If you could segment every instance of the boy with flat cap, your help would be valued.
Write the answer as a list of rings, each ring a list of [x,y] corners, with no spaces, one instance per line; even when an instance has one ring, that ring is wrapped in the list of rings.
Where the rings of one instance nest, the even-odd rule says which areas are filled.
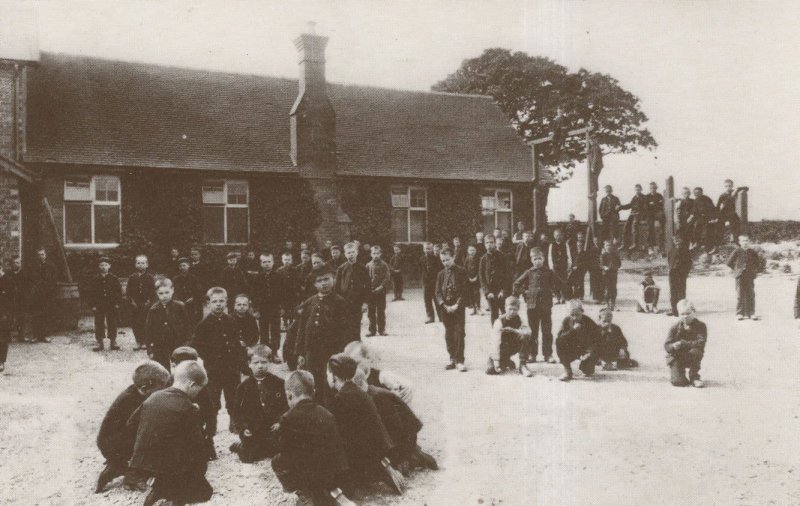
[[[104,339],[108,338],[110,342],[109,350],[120,350],[116,343],[117,327],[117,312],[122,301],[122,289],[118,278],[110,272],[111,265],[108,257],[101,257],[98,262],[99,272],[89,280],[86,286],[87,294],[87,301],[93,312],[94,316],[95,337],[98,345],[92,349],[97,352],[104,350]]]

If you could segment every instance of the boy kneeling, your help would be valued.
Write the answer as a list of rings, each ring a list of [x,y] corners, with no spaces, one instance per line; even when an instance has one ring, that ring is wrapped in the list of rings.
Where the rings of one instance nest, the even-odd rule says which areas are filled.
[[[564,372],[559,379],[564,382],[572,380],[573,376],[571,362],[580,360],[579,369],[587,376],[593,376],[597,360],[596,350],[599,342],[599,329],[596,323],[583,313],[583,308],[581,302],[573,299],[569,303],[569,315],[563,321],[556,342],[558,356],[564,368]]]
[[[239,432],[241,444],[235,444],[230,448],[238,453],[241,461],[246,464],[273,457],[278,449],[277,431],[279,419],[288,409],[284,391],[284,381],[269,373],[268,368],[272,355],[272,350],[264,345],[257,345],[248,350],[249,359],[248,363],[252,374],[239,385],[236,392],[236,426]]]
[[[671,371],[671,382],[673,386],[683,387],[691,385],[697,388],[702,388],[704,384],[700,377],[699,372],[707,338],[707,329],[705,324],[696,318],[694,305],[689,301],[685,299],[677,303],[678,314],[680,321],[670,329],[665,344],[665,349],[667,353],[667,363]],[[686,377],[686,369],[688,369],[689,377]]]
[[[523,323],[519,315],[520,305],[519,297],[511,296],[505,299],[505,314],[500,316],[492,325],[491,336],[491,349],[489,363],[486,373],[490,375],[500,374],[506,370],[512,370],[516,368],[512,358],[514,354],[519,354],[519,372],[528,378],[534,373],[527,367],[528,352],[531,346],[531,329]]]
[[[97,444],[102,454],[106,459],[106,464],[97,481],[95,493],[101,493],[109,482],[118,476],[125,475],[123,483],[126,489],[143,489],[134,474],[127,466],[132,454],[136,437],[136,429],[127,425],[128,420],[133,414],[152,393],[166,387],[170,378],[169,372],[162,366],[156,362],[148,360],[137,367],[133,375],[133,384],[127,387],[114,401],[103,419],[97,439]]]
[[[638,366],[638,362],[630,358],[627,341],[619,326],[612,323],[613,319],[613,312],[610,308],[606,307],[601,309],[599,314],[600,330],[600,340],[598,348],[598,353],[600,362],[604,370],[612,370],[633,368]]]
[[[280,419],[278,431],[278,453],[271,461],[272,469],[286,492],[310,492],[314,504],[324,504],[328,497],[332,497],[340,505],[354,504],[342,494],[339,487],[348,470],[347,458],[334,416],[330,412],[315,401],[315,388],[313,375],[306,371],[293,371],[285,380],[285,395],[290,409]]]

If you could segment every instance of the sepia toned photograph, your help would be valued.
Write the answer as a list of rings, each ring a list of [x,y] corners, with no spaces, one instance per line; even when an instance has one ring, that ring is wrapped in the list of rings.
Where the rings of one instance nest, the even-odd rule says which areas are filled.
[[[541,506],[800,505],[800,213],[800,30],[800,3],[790,0],[197,0],[0,0],[0,505]]]

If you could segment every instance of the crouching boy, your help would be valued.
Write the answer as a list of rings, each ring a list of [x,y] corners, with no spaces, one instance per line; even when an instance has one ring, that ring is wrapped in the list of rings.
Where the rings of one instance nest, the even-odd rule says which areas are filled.
[[[133,456],[130,463],[131,467],[155,477],[151,490],[145,499],[144,506],[150,506],[162,499],[178,504],[205,502],[211,498],[213,489],[206,479],[207,458],[199,413],[194,401],[207,382],[206,372],[200,364],[194,361],[184,361],[175,368],[173,385],[150,396],[142,405]]]
[[[257,345],[248,350],[248,364],[252,374],[239,385],[236,392],[236,427],[239,432],[240,443],[233,445],[231,449],[238,453],[240,460],[246,464],[273,457],[278,451],[277,431],[279,419],[288,409],[285,396],[283,380],[267,371],[272,355],[272,350],[264,345]]]
[[[133,374],[133,384],[127,387],[114,401],[103,419],[97,439],[97,445],[101,453],[106,459],[105,467],[98,477],[95,493],[103,492],[107,484],[117,477],[125,475],[123,483],[125,487],[132,490],[140,487],[137,479],[127,466],[133,452],[136,435],[136,429],[127,425],[128,420],[133,414],[152,393],[166,387],[170,378],[169,372],[161,365],[154,361],[147,361],[137,366]]]
[[[628,350],[628,343],[619,326],[613,324],[613,312],[610,308],[606,307],[601,309],[599,314],[600,330],[600,338],[598,348],[598,356],[604,370],[612,370],[633,368],[638,366],[638,362],[630,358],[630,354]]]
[[[580,360],[579,369],[587,376],[593,376],[597,360],[596,352],[599,342],[599,329],[596,323],[583,313],[583,308],[581,302],[573,299],[569,304],[569,315],[564,319],[556,341],[557,353],[564,368],[564,373],[559,379],[563,381],[569,381],[573,378],[571,364],[574,360]]]
[[[519,354],[519,372],[527,377],[532,376],[532,372],[527,365],[527,354],[530,349],[531,337],[531,329],[523,323],[519,315],[520,305],[519,298],[510,295],[505,302],[505,314],[499,317],[492,326],[491,335],[491,347],[489,363],[486,373],[490,375],[500,374],[506,370],[512,370],[516,368],[512,358],[514,354]]]
[[[289,409],[280,419],[278,431],[278,453],[271,461],[273,471],[286,492],[304,492],[310,494],[314,504],[325,504],[329,497],[334,499],[339,505],[353,504],[342,493],[340,487],[349,469],[343,443],[334,417],[330,412],[315,401],[314,375],[307,371],[293,371],[285,380],[285,394]]]
[[[636,302],[637,308],[637,312],[652,313],[658,313],[658,305],[660,294],[660,289],[656,284],[653,278],[651,271],[646,271],[643,281],[639,284],[639,293]]]
[[[670,329],[665,344],[665,349],[667,353],[667,363],[671,371],[671,385],[682,387],[691,385],[700,389],[705,385],[700,378],[699,372],[707,338],[707,329],[705,324],[696,318],[694,305],[689,301],[685,299],[677,303],[679,322]],[[687,368],[689,375],[687,380],[686,373]]]

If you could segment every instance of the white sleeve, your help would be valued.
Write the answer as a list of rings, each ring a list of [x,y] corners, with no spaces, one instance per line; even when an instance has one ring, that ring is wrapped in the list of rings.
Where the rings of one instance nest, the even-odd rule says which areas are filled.
[[[399,396],[402,400],[408,404],[413,399],[413,389],[410,381],[398,374],[385,370],[381,370],[379,377],[379,382],[387,389]]]

